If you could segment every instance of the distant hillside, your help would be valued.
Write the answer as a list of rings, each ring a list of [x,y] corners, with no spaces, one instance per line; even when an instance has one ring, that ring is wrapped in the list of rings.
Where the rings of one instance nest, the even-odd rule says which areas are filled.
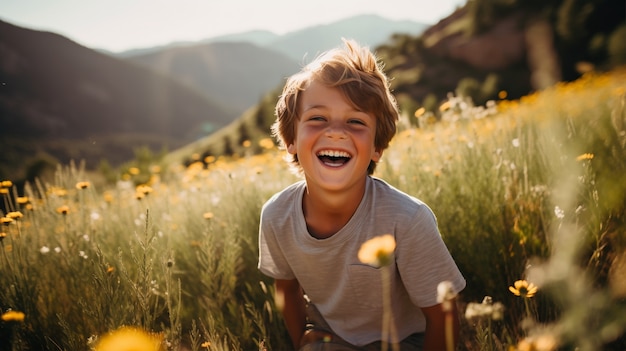
[[[189,85],[235,109],[240,113],[257,103],[264,94],[282,83],[285,77],[299,70],[303,63],[320,53],[340,45],[342,37],[355,39],[361,43],[374,47],[389,40],[394,33],[417,35],[425,29],[427,25],[409,21],[392,21],[376,15],[361,15],[327,24],[310,27],[283,35],[279,35],[266,31],[249,31],[210,38],[197,43],[174,43],[166,46],[132,50],[120,53],[116,56],[142,64],[182,81]]]
[[[231,108],[239,114],[258,102],[264,94],[282,83],[286,77],[298,71],[300,67],[296,62],[281,53],[245,42],[215,42],[215,43],[173,47],[148,54],[131,56],[126,59],[153,69],[166,75],[175,78],[191,87]]]
[[[396,21],[387,19],[377,15],[360,15],[324,25],[320,25],[306,28],[283,35],[268,43],[267,47],[284,53],[299,63],[308,62],[320,53],[340,45],[342,37],[355,40],[361,44],[374,48],[389,41],[393,34],[420,35],[429,25],[412,21]]]
[[[222,127],[234,119],[236,115],[209,98],[164,75],[157,74],[143,67],[93,51],[56,34],[25,29],[0,21],[0,133],[0,178],[17,178],[26,176],[27,168],[44,160],[50,163],[85,159],[92,167],[105,158],[114,164],[133,158],[135,148],[146,145],[155,150],[176,148]]]

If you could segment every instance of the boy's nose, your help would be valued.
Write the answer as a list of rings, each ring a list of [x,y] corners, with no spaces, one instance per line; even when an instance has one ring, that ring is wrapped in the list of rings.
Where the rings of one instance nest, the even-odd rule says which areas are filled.
[[[331,123],[326,130],[326,136],[333,138],[345,138],[346,136],[345,128],[344,128],[343,124],[339,123]]]

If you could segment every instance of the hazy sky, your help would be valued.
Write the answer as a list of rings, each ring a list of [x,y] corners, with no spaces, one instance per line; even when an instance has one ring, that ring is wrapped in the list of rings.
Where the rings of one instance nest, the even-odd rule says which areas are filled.
[[[464,4],[465,0],[310,0],[101,0],[1,0],[0,5],[0,19],[16,25],[34,29],[51,31],[65,36],[85,46],[116,51],[167,44],[174,41],[194,41],[221,35],[256,29],[264,29],[280,34],[314,25],[327,23],[359,14],[377,14],[390,19],[401,20],[407,19],[432,24],[451,13],[458,6]]]

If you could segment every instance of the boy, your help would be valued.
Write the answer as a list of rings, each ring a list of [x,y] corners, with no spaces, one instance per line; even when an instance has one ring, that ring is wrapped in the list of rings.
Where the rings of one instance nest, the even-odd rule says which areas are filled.
[[[262,208],[259,238],[259,270],[275,279],[276,293],[295,350],[380,350],[382,343],[389,340],[381,340],[383,308],[381,271],[376,268],[359,262],[357,254],[362,244],[371,238],[390,233],[397,243],[391,267],[392,316],[401,350],[446,350],[445,314],[437,300],[437,285],[443,281],[449,281],[455,295],[465,287],[465,282],[441,238],[434,215],[424,203],[371,176],[384,151],[395,133],[398,112],[395,100],[389,91],[388,82],[375,56],[366,48],[359,47],[354,41],[344,41],[345,48],[330,50],[288,79],[276,107],[277,119],[272,130],[290,156],[292,164],[304,179],[275,194]],[[453,302],[454,337],[458,335],[458,320],[456,306]]]

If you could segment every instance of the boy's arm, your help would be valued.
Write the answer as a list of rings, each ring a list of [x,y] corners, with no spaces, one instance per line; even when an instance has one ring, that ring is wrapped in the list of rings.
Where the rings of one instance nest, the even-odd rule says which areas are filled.
[[[276,298],[283,300],[276,303],[282,307],[282,313],[287,329],[295,350],[299,349],[302,337],[304,333],[306,325],[306,321],[305,302],[302,290],[299,283],[296,279],[290,280],[275,279],[276,294]]]
[[[460,321],[459,323],[458,311],[455,298],[449,302],[453,308],[448,312],[448,316],[446,316],[446,312],[443,311],[441,303],[430,307],[422,308],[421,309],[426,318],[426,325],[424,345],[424,351],[439,350],[455,350],[459,335]],[[451,332],[452,340],[452,347],[448,349],[446,342],[446,328],[452,328]]]

